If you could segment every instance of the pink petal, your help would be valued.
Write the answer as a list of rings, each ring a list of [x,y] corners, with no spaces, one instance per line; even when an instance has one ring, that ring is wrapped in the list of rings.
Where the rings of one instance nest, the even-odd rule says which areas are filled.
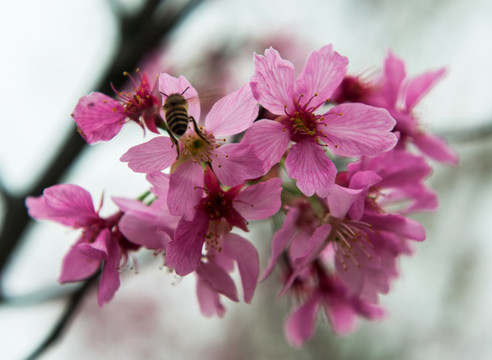
[[[235,267],[235,260],[224,253],[224,251],[220,251],[220,252],[212,248],[208,248],[207,251],[207,256],[209,259],[213,259],[213,262],[224,269],[226,272],[230,273],[234,271]],[[224,241],[221,241],[222,244]]]
[[[169,187],[170,176],[171,175],[159,172],[157,173],[146,174],[146,180],[150,182],[154,186],[149,190],[161,199],[167,199]]]
[[[327,101],[342,81],[346,73],[348,64],[348,59],[333,51],[333,46],[329,44],[310,54],[302,71],[295,83],[295,95],[298,96],[302,94],[304,95],[300,102],[302,106],[309,101],[314,95],[317,98],[308,104],[315,107]]]
[[[455,165],[459,163],[459,159],[455,152],[450,148],[446,141],[439,137],[428,133],[419,133],[413,137],[413,141],[416,146],[426,155],[435,160],[443,163]]]
[[[287,251],[289,258],[291,262],[297,259],[302,257],[307,251],[308,247],[308,243],[316,228],[315,228],[314,224],[309,226],[305,226],[299,229],[298,224],[293,224],[296,225],[293,233],[288,236],[293,238],[291,239],[289,247]],[[302,217],[296,221],[301,220],[302,223]]]
[[[61,283],[74,282],[82,280],[87,278],[94,274],[98,269],[101,261],[87,256],[80,252],[78,248],[79,243],[72,246],[67,254],[64,258],[62,264],[62,268],[61,273],[58,280]]]
[[[407,185],[418,183],[432,173],[432,168],[428,165],[425,159],[421,156],[414,155],[404,150],[393,150],[379,155],[378,157],[370,159],[368,158],[364,159],[364,164],[352,163],[348,167],[350,173],[356,172],[363,165],[364,169],[376,171],[382,178],[379,187],[401,187]]]
[[[216,137],[229,136],[245,131],[253,122],[257,117],[259,109],[256,100],[254,99],[249,85],[245,85],[240,89],[224,97],[215,103],[207,115],[205,121],[205,129],[209,132],[213,133]]]
[[[290,62],[281,58],[277,50],[270,48],[265,51],[265,56],[255,54],[254,58],[255,68],[255,72],[251,79],[250,83],[253,95],[260,104],[272,113],[281,115],[294,109],[293,99],[294,67]]]
[[[43,196],[36,198],[30,197],[26,199],[26,204],[28,208],[30,216],[39,219],[46,219],[58,222],[65,225],[77,228],[87,225],[99,217],[94,209],[91,195],[84,189],[79,186],[71,184],[60,184],[44,189]]]
[[[113,298],[115,293],[120,285],[120,281],[118,267],[121,256],[119,247],[115,239],[109,242],[109,246],[108,251],[109,255],[108,259],[104,263],[104,265],[100,280],[99,279],[98,296],[98,303],[101,308],[104,303],[108,303]]]
[[[381,307],[370,304],[364,301],[356,301],[354,307],[358,314],[370,320],[375,320],[382,319],[385,315],[385,311]]]
[[[117,205],[120,210],[124,213],[134,210],[138,211],[139,209],[143,209],[142,210],[148,206],[138,200],[120,197],[111,197],[112,201]]]
[[[328,237],[331,233],[332,227],[330,224],[323,224],[315,230],[309,239],[307,244],[307,248],[305,252],[299,257],[293,260],[296,267],[302,267],[306,266],[319,256],[320,252],[323,250],[326,245]]]
[[[346,188],[335,184],[330,187],[329,192],[327,197],[327,201],[331,214],[335,217],[340,219],[344,219],[350,209],[359,198],[363,195],[364,191],[363,189],[352,189]]]
[[[327,156],[321,147],[317,143],[308,141],[302,141],[292,146],[285,162],[286,171],[290,177],[297,180],[297,187],[307,196],[312,196],[315,192],[322,197],[326,196],[329,187],[334,183],[337,170],[334,164]]]
[[[289,316],[285,324],[284,329],[287,339],[293,346],[298,347],[302,346],[302,344],[313,336],[315,328],[315,324],[318,308],[320,301],[319,295],[315,295],[308,300],[292,312]]]
[[[369,268],[366,270],[364,270],[364,286],[362,292],[358,295],[361,300],[376,304],[379,302],[379,294],[386,294],[389,292],[390,284],[390,278],[386,273],[384,268],[378,269]]]
[[[179,222],[175,234],[174,239],[168,243],[166,252],[165,265],[171,268],[174,268],[177,274],[181,276],[185,276],[195,270],[200,263],[202,253],[202,249],[205,237],[208,231],[209,220],[208,215],[204,212],[198,211],[193,221],[187,221],[183,219]]]
[[[94,92],[81,98],[74,109],[72,116],[78,127],[81,134],[89,144],[93,144],[99,141],[108,141],[118,134],[124,123],[126,117],[123,106],[118,102],[110,97],[101,93]]]
[[[364,209],[365,205],[365,201],[368,194],[370,188],[375,185],[380,183],[382,179],[377,173],[373,171],[368,170],[366,171],[360,171],[355,174],[350,180],[350,188],[355,189],[360,189],[362,190],[360,194],[356,199],[352,206],[351,206],[349,214],[351,219],[356,220],[361,219]]]
[[[280,161],[290,142],[290,134],[283,125],[277,122],[269,120],[261,120],[254,123],[246,132],[242,141],[245,145],[249,145],[253,148],[256,155],[263,163],[264,173],[268,172],[272,167]]]
[[[161,73],[159,77],[159,91],[164,94],[163,97],[163,104],[168,96],[174,94],[182,94],[185,99],[188,100],[188,114],[193,117],[194,117],[197,122],[200,120],[200,105],[197,91],[195,89],[188,81],[183,75],[178,78],[173,77],[165,73]]]
[[[212,167],[217,177],[224,186],[235,186],[243,183],[247,180],[261,177],[264,173],[263,168],[263,163],[255,154],[252,147],[244,144],[245,143],[230,143],[222,146],[214,151],[215,158],[214,156],[212,163]]]
[[[234,208],[247,220],[260,220],[268,218],[276,213],[280,209],[281,203],[280,195],[282,190],[282,182],[280,178],[272,178],[270,180],[252,185],[243,190],[236,198],[234,204]]]
[[[341,282],[347,289],[350,293],[358,296],[362,292],[364,285],[364,278],[362,270],[353,263],[351,259],[345,258],[343,254],[339,253],[335,258],[335,265],[336,273]],[[343,265],[340,259],[343,258],[344,263]]]
[[[237,261],[239,271],[243,288],[244,296],[244,300],[246,303],[250,303],[253,297],[258,280],[259,270],[259,257],[255,247],[248,241],[236,234],[228,233],[224,238],[224,253]]]
[[[28,213],[30,217],[40,220],[43,219],[47,219],[57,221],[63,224],[68,226],[72,226],[74,222],[72,218],[65,218],[63,217],[58,220],[52,219],[47,212],[45,198],[44,196],[34,197],[30,196],[25,199],[25,204],[28,209]]]
[[[200,164],[188,160],[187,162],[180,164],[176,170],[172,173],[170,177],[168,197],[168,206],[170,214],[177,216],[183,216],[185,220],[191,221],[195,214],[195,207],[199,202],[203,195],[204,173],[203,169]]]
[[[220,318],[225,314],[225,309],[221,303],[219,295],[202,276],[198,276],[196,287],[196,291],[201,313],[205,316],[210,317],[216,313]]]
[[[272,239],[271,246],[271,255],[267,267],[264,272],[262,276],[260,281],[264,280],[270,275],[273,270],[277,260],[282,253],[286,250],[292,237],[296,234],[297,230],[297,225],[296,223],[300,213],[300,208],[294,208],[289,210],[282,226],[275,234]]]
[[[439,205],[437,194],[433,191],[428,189],[423,185],[421,186],[416,186],[412,192],[408,192],[410,196],[414,202],[406,209],[405,208],[404,213],[408,213],[424,211],[436,211]]]
[[[387,102],[387,106],[395,106],[403,80],[406,75],[405,65],[403,61],[394,54],[393,52],[389,51],[385,60],[383,69],[384,75],[382,87],[383,92]]]
[[[160,136],[154,138],[147,142],[130,148],[126,153],[121,156],[120,161],[129,163],[127,164],[134,172],[147,173],[159,172],[169,167],[176,160],[177,152],[170,139],[164,136]]]
[[[356,321],[354,309],[351,306],[348,299],[335,297],[330,297],[324,304],[325,313],[330,322],[332,326],[334,331],[339,335],[345,335],[350,333],[355,329]]]
[[[405,101],[406,109],[409,110],[413,108],[420,100],[435,84],[439,80],[445,75],[446,69],[443,68],[438,70],[434,71],[427,72],[410,80],[405,87],[406,91]]]
[[[108,251],[107,247],[110,240],[110,233],[108,229],[103,229],[98,235],[94,241],[89,243],[83,243],[79,244],[78,249],[80,252],[89,257],[93,258],[97,260],[106,259],[108,258]]]
[[[363,221],[372,225],[374,229],[392,232],[409,239],[420,241],[425,240],[426,236],[425,230],[423,226],[414,220],[399,215],[391,214],[378,214],[366,212],[363,217]]]
[[[227,272],[222,268],[216,264],[211,262],[207,263],[202,262],[196,270],[198,275],[203,277],[210,285],[215,291],[224,295],[236,302],[239,300],[237,295],[237,291],[234,282]]]
[[[327,126],[321,129],[326,136],[323,140],[334,154],[339,156],[358,157],[362,155],[374,156],[380,153],[392,149],[397,142],[397,138],[391,131],[395,125],[395,121],[385,109],[373,107],[368,105],[357,103],[345,103],[332,108],[325,116],[324,122]]]
[[[381,182],[382,177],[378,175],[375,171],[369,170],[364,171],[360,171],[356,173],[351,177],[350,182],[350,188],[355,189],[367,189]]]
[[[136,200],[132,209],[128,209],[119,221],[118,226],[123,235],[130,241],[136,244],[141,245],[149,249],[165,249],[168,242],[174,234],[174,230],[177,224],[178,218],[168,214],[159,211],[161,206],[167,203],[161,199],[153,202],[150,207]]]

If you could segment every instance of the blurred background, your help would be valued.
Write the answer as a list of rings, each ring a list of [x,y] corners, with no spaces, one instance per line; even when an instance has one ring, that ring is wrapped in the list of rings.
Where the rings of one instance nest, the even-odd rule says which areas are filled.
[[[29,194],[39,195],[44,187],[60,182],[72,182],[87,188],[97,201],[104,193],[106,213],[113,211],[109,196],[136,197],[148,188],[143,175],[135,174],[117,159],[132,145],[145,141],[139,126],[127,125],[115,140],[89,147],[80,139],[70,115],[80,97],[96,89],[111,94],[110,81],[118,88],[124,88],[122,72],[140,67],[153,75],[162,71],[185,76],[201,91],[233,91],[248,80],[253,70],[253,51],[260,53],[272,45],[285,57],[301,65],[309,51],[332,42],[336,51],[349,58],[350,74],[371,74],[380,67],[389,48],[405,60],[410,75],[445,66],[449,72],[417,108],[424,128],[447,138],[460,157],[459,167],[447,167],[437,164],[429,183],[440,194],[440,211],[415,218],[426,226],[427,240],[417,246],[414,256],[400,259],[401,275],[388,295],[381,297],[388,314],[382,322],[361,322],[357,332],[342,338],[335,336],[326,321],[318,321],[316,336],[301,349],[293,349],[286,341],[282,330],[285,317],[294,304],[286,298],[277,299],[279,287],[274,276],[259,285],[252,305],[224,301],[227,311],[224,318],[205,318],[199,312],[193,275],[180,280],[162,268],[162,259],[142,256],[139,272],[128,270],[122,275],[122,285],[112,302],[101,309],[97,305],[95,288],[88,288],[55,344],[40,357],[46,359],[428,359],[492,359],[489,324],[492,318],[492,261],[492,243],[489,232],[492,209],[492,41],[492,2],[484,0],[308,0],[300,1],[221,0],[128,0],[44,1],[0,2],[0,68],[2,73],[0,139],[0,302],[1,359],[25,359],[48,337],[80,288],[57,284],[61,261],[78,233],[52,223],[28,221],[22,199]],[[270,223],[257,223],[253,233],[263,269],[269,253]]]

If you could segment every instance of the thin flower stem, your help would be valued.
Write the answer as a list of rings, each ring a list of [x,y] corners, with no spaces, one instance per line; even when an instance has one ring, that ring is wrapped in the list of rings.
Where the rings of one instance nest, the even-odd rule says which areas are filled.
[[[138,197],[138,200],[142,202],[152,193],[148,190],[147,191],[143,193],[143,194]]]

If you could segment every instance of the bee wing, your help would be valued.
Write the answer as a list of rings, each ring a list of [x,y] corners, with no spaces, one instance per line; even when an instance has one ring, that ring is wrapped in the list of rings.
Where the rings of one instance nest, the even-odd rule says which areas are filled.
[[[192,117],[197,121],[199,121],[201,112],[200,99],[198,95],[195,90],[195,95],[191,96],[190,95],[186,93],[183,95],[187,101],[188,105],[188,115]]]
[[[211,89],[201,92],[196,96],[188,98],[184,97],[187,99],[189,108],[189,115],[194,117],[197,122],[199,122],[200,118],[196,116],[192,115],[191,108],[195,106],[199,107],[203,113],[207,114],[211,108],[220,98],[224,96],[224,91],[220,89]]]

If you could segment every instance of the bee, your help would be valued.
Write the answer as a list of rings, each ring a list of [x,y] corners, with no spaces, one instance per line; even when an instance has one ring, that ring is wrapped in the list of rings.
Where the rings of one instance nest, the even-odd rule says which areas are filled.
[[[209,143],[209,141],[203,137],[203,135],[199,129],[196,120],[188,114],[188,100],[183,96],[189,88],[188,86],[182,93],[176,93],[168,95],[161,92],[162,95],[167,96],[163,106],[163,110],[165,115],[165,119],[167,127],[167,131],[174,145],[176,145],[178,157],[179,157],[179,149],[178,138],[186,132],[189,122],[193,122],[194,129],[198,136],[206,142]]]

